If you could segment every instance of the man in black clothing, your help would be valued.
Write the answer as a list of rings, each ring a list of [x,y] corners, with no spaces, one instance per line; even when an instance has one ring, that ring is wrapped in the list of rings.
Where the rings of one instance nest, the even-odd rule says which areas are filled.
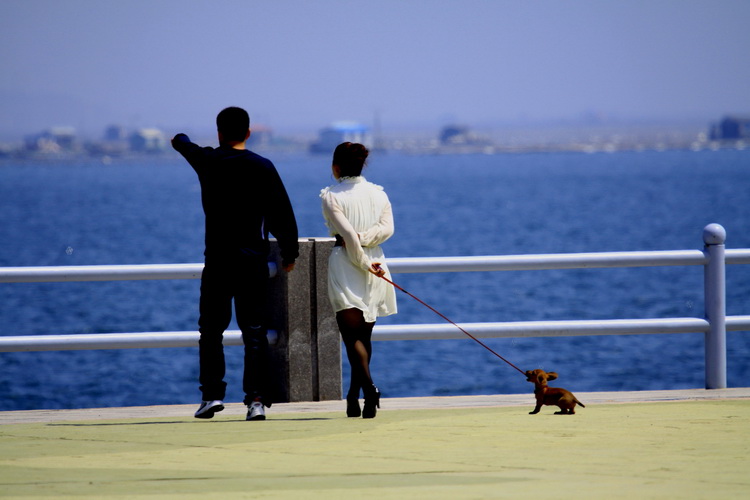
[[[233,298],[238,323],[245,347],[243,386],[246,395],[244,402],[248,407],[247,420],[265,420],[264,406],[270,406],[266,389],[268,345],[265,321],[268,274],[269,232],[278,240],[284,271],[290,272],[298,255],[298,235],[295,217],[285,188],[272,162],[246,149],[246,141],[250,137],[249,116],[245,110],[235,107],[222,110],[216,118],[220,147],[201,147],[192,143],[186,134],[177,134],[171,144],[196,171],[201,185],[202,203],[205,216],[205,262],[201,283],[199,328],[200,388],[204,399],[194,417],[211,419],[215,413],[223,410],[226,387],[223,335],[231,320]]]

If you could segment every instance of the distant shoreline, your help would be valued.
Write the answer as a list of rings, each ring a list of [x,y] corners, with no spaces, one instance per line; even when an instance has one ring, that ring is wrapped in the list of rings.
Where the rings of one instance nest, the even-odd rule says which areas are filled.
[[[407,155],[491,155],[547,153],[581,153],[585,154],[654,151],[660,152],[673,151],[694,151],[745,150],[750,148],[750,141],[740,140],[706,141],[696,140],[691,141],[618,143],[614,142],[579,142],[552,144],[457,146],[449,146],[425,143],[411,143],[392,147],[384,146],[373,148],[374,153],[395,153]],[[105,154],[83,150],[48,153],[17,149],[0,151],[0,161],[64,161],[85,159],[106,164],[116,161],[150,158],[169,158],[173,156],[172,151],[168,149],[155,152],[139,152],[129,151],[112,154]],[[251,149],[261,154],[304,154],[323,156],[323,153],[310,152],[306,145],[263,146]]]

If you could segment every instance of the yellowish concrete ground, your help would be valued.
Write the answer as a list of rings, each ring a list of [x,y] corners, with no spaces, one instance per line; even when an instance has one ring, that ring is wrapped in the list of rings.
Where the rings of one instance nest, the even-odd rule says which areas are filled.
[[[529,415],[531,403],[520,406],[451,407],[446,397],[422,409],[384,409],[372,420],[345,418],[342,402],[338,411],[270,410],[265,422],[244,422],[244,408],[232,406],[209,421],[195,420],[191,415],[142,418],[72,420],[56,419],[32,423],[5,423],[0,426],[0,498],[94,498],[98,499],[273,498],[483,499],[488,498],[747,498],[750,486],[750,399],[689,400],[637,403],[602,403],[591,401],[573,417],[552,415],[556,408],[545,406],[539,415]]]

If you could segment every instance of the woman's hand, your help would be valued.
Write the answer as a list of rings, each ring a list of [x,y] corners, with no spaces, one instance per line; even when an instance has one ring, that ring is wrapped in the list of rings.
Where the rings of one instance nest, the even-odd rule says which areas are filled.
[[[385,270],[382,269],[379,262],[373,262],[368,270],[370,272],[378,277],[382,277],[385,276]]]

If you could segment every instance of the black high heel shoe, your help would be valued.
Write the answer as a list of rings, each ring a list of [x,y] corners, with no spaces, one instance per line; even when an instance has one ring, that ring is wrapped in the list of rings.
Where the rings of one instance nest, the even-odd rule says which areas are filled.
[[[362,418],[373,418],[377,415],[377,410],[380,406],[379,399],[380,401],[380,391],[374,384],[370,389],[366,391],[365,398],[364,408],[362,412]]]
[[[359,401],[357,396],[347,396],[347,407],[346,411],[347,417],[359,417],[362,413],[359,405]]]

